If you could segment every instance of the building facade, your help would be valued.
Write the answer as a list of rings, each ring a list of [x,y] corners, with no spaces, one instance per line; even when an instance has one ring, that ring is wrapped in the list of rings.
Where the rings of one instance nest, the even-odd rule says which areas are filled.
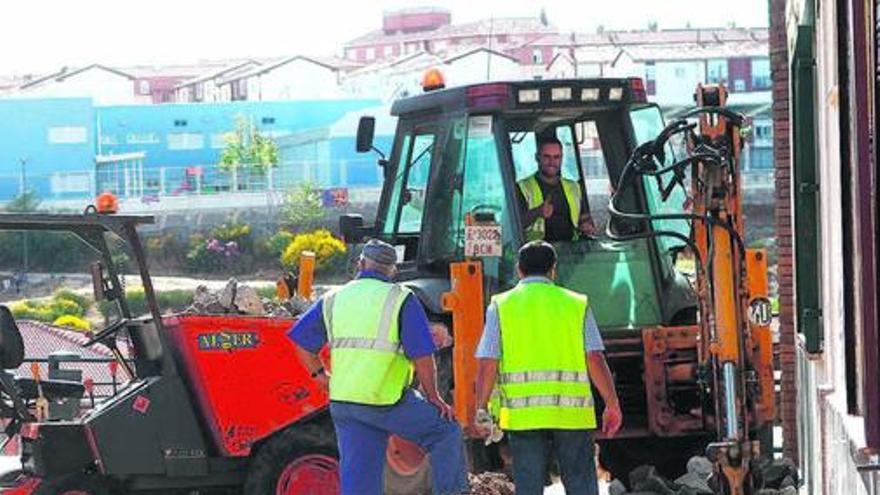
[[[783,373],[783,421],[794,426],[786,434],[786,452],[799,459],[807,494],[837,494],[870,495],[880,493],[880,392],[876,380],[880,374],[878,334],[878,259],[880,240],[878,225],[878,161],[874,135],[877,119],[877,38],[876,23],[880,2],[848,0],[817,2],[810,0],[773,0],[772,7],[774,91],[776,98],[777,164],[781,334]]]

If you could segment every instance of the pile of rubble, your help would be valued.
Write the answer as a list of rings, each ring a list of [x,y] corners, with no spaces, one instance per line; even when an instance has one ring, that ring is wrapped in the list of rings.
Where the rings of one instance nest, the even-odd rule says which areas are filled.
[[[475,495],[514,495],[515,491],[513,482],[504,474],[495,472],[485,472],[478,474],[468,474],[469,481],[471,489],[470,494]]]
[[[223,289],[219,291],[212,291],[203,285],[199,285],[195,291],[193,303],[183,312],[187,314],[218,315],[241,314],[247,315],[286,318],[293,317],[303,313],[310,305],[309,301],[298,296],[280,302],[267,298],[261,298],[253,287],[238,282],[236,278],[231,278]]]
[[[693,457],[687,463],[687,473],[672,481],[660,475],[653,466],[640,466],[629,473],[630,492],[620,480],[612,481],[608,489],[608,495],[712,495],[716,493],[712,488],[713,465],[706,457]],[[758,465],[762,487],[756,491],[756,495],[796,495],[798,483],[797,469],[789,459],[779,460],[763,460]]]

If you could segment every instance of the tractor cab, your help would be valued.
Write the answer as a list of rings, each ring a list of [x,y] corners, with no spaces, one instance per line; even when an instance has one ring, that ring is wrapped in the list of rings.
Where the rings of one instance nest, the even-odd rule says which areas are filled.
[[[341,218],[341,230],[350,243],[369,235],[397,246],[402,279],[416,291],[432,312],[440,314],[440,295],[448,289],[448,263],[480,255],[490,295],[514,286],[517,280],[515,269],[516,250],[527,240],[519,182],[537,172],[537,143],[542,136],[555,136],[562,144],[561,176],[577,183],[583,212],[589,213],[598,229],[597,234],[554,243],[559,256],[559,283],[588,295],[601,328],[624,329],[672,323],[693,313],[695,303],[687,281],[674,270],[674,256],[682,246],[674,240],[648,236],[650,229],[676,230],[688,236],[688,223],[667,221],[661,226],[643,222],[609,221],[608,200],[634,147],[656,136],[664,124],[659,108],[648,102],[641,79],[580,79],[491,83],[437,90],[395,102],[391,111],[399,120],[389,158],[379,160],[385,178],[375,224],[364,228],[362,220],[352,215]],[[631,188],[621,203],[630,211],[657,212],[682,211],[686,204],[685,190],[674,186],[666,196],[654,183]],[[363,117],[359,128],[358,151],[372,150],[372,118]],[[639,239],[618,241],[615,235],[647,234]],[[477,224],[485,229],[467,229]]]

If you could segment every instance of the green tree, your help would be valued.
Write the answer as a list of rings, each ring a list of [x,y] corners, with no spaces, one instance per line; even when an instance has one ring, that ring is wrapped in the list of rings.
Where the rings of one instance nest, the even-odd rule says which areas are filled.
[[[5,211],[12,213],[23,213],[32,212],[37,210],[41,202],[35,191],[29,189],[12,200],[4,207]]]
[[[320,189],[311,183],[306,182],[287,192],[284,198],[284,204],[281,211],[283,223],[293,231],[311,230],[316,228],[324,218],[325,212],[322,202]]]
[[[229,171],[234,169],[251,168],[256,171],[263,172],[273,167],[277,166],[279,158],[278,148],[274,140],[260,133],[252,121],[241,115],[235,117],[235,130],[224,135],[225,147],[221,153],[219,167],[224,170]]]

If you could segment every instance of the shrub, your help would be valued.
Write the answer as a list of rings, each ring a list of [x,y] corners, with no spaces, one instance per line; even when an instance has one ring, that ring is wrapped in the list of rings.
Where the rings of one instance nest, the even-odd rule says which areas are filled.
[[[276,259],[281,257],[287,248],[293,240],[295,236],[292,232],[281,230],[276,233],[267,239],[266,239],[265,244],[267,249]]]
[[[281,256],[281,263],[286,269],[294,272],[298,270],[300,260],[300,256],[303,251],[310,251],[316,254],[316,270],[327,270],[340,264],[344,265],[346,257],[346,246],[342,240],[335,238],[327,229],[319,229],[309,233],[297,234]]]
[[[89,297],[76,293],[68,289],[58,289],[53,296],[55,300],[67,300],[75,303],[82,309],[84,313],[91,307],[92,301]]]
[[[169,312],[177,312],[182,310],[189,306],[193,301],[194,291],[181,289],[175,290],[156,292],[156,296],[160,311],[164,313]],[[147,305],[145,293],[142,288],[135,288],[126,291],[126,299],[128,303],[131,314],[136,317],[148,314],[149,310]],[[99,312],[103,315],[105,319],[116,313],[115,303],[108,301],[102,301],[98,306]]]
[[[71,315],[62,315],[54,320],[52,324],[55,326],[68,328],[85,332],[89,331],[92,328],[89,322],[81,318]]]
[[[15,318],[34,320],[46,323],[52,323],[58,318],[65,315],[72,315],[77,317],[81,317],[85,314],[85,310],[76,303],[72,301],[64,299],[54,299],[47,301],[25,300],[12,305],[11,310]]]
[[[226,271],[239,272],[250,271],[253,267],[253,241],[251,235],[251,227],[246,224],[233,222],[214,228],[207,236],[195,235],[191,237],[186,259],[188,268],[192,271],[204,273],[218,271]]]

